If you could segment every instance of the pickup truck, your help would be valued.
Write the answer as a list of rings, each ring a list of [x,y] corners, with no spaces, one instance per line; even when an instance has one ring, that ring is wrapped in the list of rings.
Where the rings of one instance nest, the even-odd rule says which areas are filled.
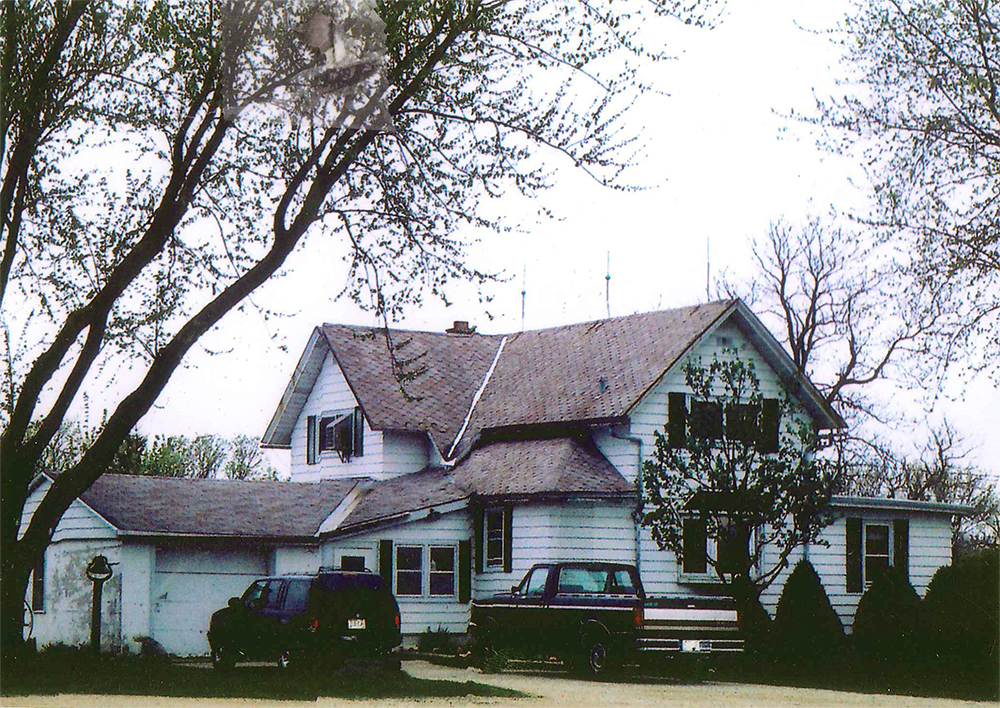
[[[617,666],[653,652],[712,652],[741,650],[736,612],[731,599],[718,597],[647,598],[636,567],[632,565],[598,562],[557,562],[535,565],[511,591],[473,602],[470,626],[477,652],[484,658],[501,647],[515,647],[534,655],[555,656],[590,675],[602,675]]]
[[[549,656],[553,655],[593,675],[600,675],[629,658],[636,651],[638,632],[643,624],[644,592],[636,567],[624,564],[566,562],[534,565],[519,584],[506,593],[473,603],[470,627],[475,639],[477,651],[484,656],[501,647],[515,646],[533,653]]]

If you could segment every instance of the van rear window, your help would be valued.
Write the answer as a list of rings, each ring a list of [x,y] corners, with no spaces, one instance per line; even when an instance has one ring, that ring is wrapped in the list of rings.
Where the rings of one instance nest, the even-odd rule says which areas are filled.
[[[332,574],[319,576],[318,582],[323,589],[333,592],[358,589],[367,590],[372,592],[381,590],[383,586],[382,576],[370,573],[359,573],[357,574]]]

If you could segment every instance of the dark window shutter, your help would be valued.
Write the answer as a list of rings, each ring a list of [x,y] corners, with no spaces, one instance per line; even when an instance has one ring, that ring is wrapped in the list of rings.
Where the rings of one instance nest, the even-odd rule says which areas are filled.
[[[316,437],[317,430],[316,421],[316,416],[307,416],[307,423],[306,456],[306,464],[311,465],[316,463],[316,448],[317,450]]]
[[[384,539],[379,541],[379,556],[378,560],[379,568],[379,572],[384,581],[390,589],[393,587],[393,541]]]
[[[480,507],[475,507],[473,512],[474,520],[474,541],[475,563],[475,571],[479,573],[483,572],[485,539],[484,538],[484,518],[485,510]]]
[[[701,518],[685,518],[683,522],[683,573],[707,573],[706,521]]]
[[[847,592],[854,593],[861,593],[863,588],[862,567],[863,563],[862,548],[862,520],[858,518],[846,518],[846,580]]]
[[[759,429],[758,450],[762,453],[767,454],[779,452],[779,425],[780,413],[778,399],[763,399],[762,404]]]
[[[908,519],[895,519],[893,523],[894,549],[894,566],[898,569],[902,569],[906,577],[909,578],[908,559],[909,561],[909,523]]]
[[[686,430],[686,417],[685,394],[681,393],[668,392],[668,443],[671,448],[686,448],[685,436]]]
[[[458,586],[460,603],[466,603],[470,601],[471,597],[471,583],[472,579],[471,566],[471,540],[461,540],[459,543],[459,556],[458,560],[459,572]]]
[[[356,407],[354,413],[354,438],[353,453],[355,457],[363,456],[364,450],[363,446],[364,442],[364,415],[360,407]]]
[[[512,573],[512,552],[513,548],[512,529],[513,525],[512,522],[513,510],[512,506],[508,505],[503,508],[503,540],[504,544],[503,553],[503,572],[508,573]]]

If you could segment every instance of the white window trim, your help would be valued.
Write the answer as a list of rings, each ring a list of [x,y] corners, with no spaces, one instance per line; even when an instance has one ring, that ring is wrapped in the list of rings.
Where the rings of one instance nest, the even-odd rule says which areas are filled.
[[[352,417],[352,439],[353,441],[353,419],[355,408],[353,407],[349,409],[337,409],[325,410],[320,413],[316,414],[316,425],[317,429],[314,439],[316,447],[316,459],[336,459],[340,462],[340,458],[336,450],[332,449],[321,450],[321,440],[323,432],[321,423],[323,419],[330,418],[334,419],[329,423],[328,427],[335,426],[348,417]],[[354,459],[352,442],[352,454],[349,460],[342,464],[347,464]]]
[[[393,590],[398,599],[420,599],[433,601],[454,602],[458,597],[460,577],[459,554],[458,544],[454,542],[432,542],[427,544],[413,543],[400,543],[394,544],[393,557]],[[398,552],[402,548],[421,548],[421,594],[399,594],[398,589],[399,570],[397,566]],[[453,553],[453,590],[451,594],[430,594],[430,576],[431,572],[430,553],[432,548],[444,548],[451,549]],[[415,572],[405,570],[402,572]]]
[[[895,557],[895,534],[893,521],[890,519],[862,519],[861,540],[861,564],[862,586],[865,591],[871,586],[873,579],[868,578],[867,566],[868,550],[868,545],[867,530],[869,526],[880,526],[887,527],[888,531],[887,537],[888,545],[888,567],[894,567]]]
[[[504,565],[504,550],[506,543],[506,539],[504,536],[504,518],[505,510],[503,506],[485,508],[483,515],[483,572],[490,572],[503,571]],[[492,564],[489,554],[489,536],[490,532],[489,521],[489,517],[491,513],[499,514],[500,522],[499,531],[501,548],[499,557]]]

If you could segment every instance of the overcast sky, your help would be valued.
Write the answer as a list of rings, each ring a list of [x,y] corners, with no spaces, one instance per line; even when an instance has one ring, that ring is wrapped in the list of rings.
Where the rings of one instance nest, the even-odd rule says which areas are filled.
[[[473,288],[457,287],[450,292],[450,309],[435,303],[407,314],[400,327],[443,331],[455,319],[469,320],[486,334],[521,330],[521,289],[526,289],[524,327],[530,329],[625,314],[692,304],[706,300],[706,252],[709,242],[712,278],[724,270],[747,277],[753,274],[749,244],[779,218],[795,222],[809,215],[860,208],[865,202],[864,182],[856,166],[818,151],[806,127],[784,117],[791,111],[809,114],[814,108],[813,91],[822,96],[836,91],[837,52],[825,36],[808,31],[832,28],[847,7],[841,2],[810,3],[757,0],[731,3],[720,26],[710,32],[676,25],[661,40],[679,58],[657,69],[661,88],[670,95],[645,98],[626,119],[641,127],[648,148],[630,179],[654,187],[641,193],[617,194],[568,169],[560,171],[557,186],[542,197],[563,219],[538,223],[531,218],[539,206],[511,197],[486,207],[524,216],[525,233],[497,237],[488,235],[470,250],[473,265],[506,274],[509,280],[488,289],[495,298],[490,306],[481,305]],[[145,434],[263,434],[312,328],[325,321],[373,325],[372,317],[349,302],[333,300],[344,284],[343,245],[312,236],[289,260],[285,277],[262,287],[252,300],[287,315],[267,322],[250,307],[245,314],[232,313],[187,359],[140,427]],[[988,469],[999,472],[1000,443],[990,422],[1000,408],[998,389],[984,377],[968,386],[963,401],[937,406],[934,417],[945,411],[959,430],[981,445],[980,462]],[[899,395],[894,401],[917,413],[921,408]],[[610,259],[610,298],[605,301],[606,267]],[[114,403],[91,400],[92,409]]]

